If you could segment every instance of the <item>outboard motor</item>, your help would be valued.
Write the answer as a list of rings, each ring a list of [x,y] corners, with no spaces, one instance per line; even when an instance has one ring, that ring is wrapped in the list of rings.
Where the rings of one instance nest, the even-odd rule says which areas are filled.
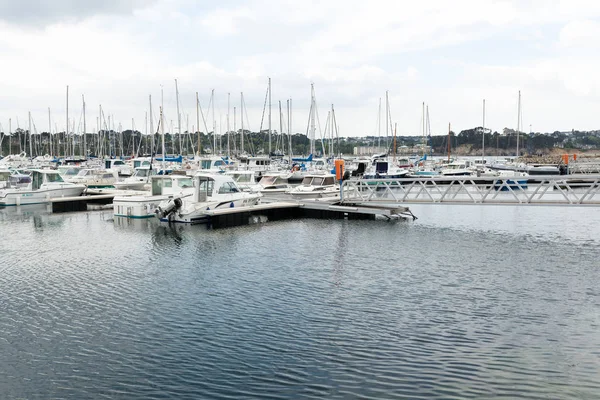
[[[161,207],[159,205],[155,211],[155,212],[160,219],[165,218],[181,208],[182,204],[182,202],[181,198],[173,198],[175,199],[170,199],[165,206]]]

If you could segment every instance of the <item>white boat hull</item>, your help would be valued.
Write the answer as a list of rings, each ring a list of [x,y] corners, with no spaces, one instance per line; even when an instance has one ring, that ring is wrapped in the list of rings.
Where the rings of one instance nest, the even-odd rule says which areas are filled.
[[[240,198],[229,200],[196,203],[192,206],[173,213],[166,217],[159,220],[166,222],[191,223],[204,223],[208,221],[209,217],[204,211],[225,208],[245,207],[255,205],[260,201],[260,195],[252,195],[248,193],[248,196]]]
[[[7,189],[0,190],[0,206],[15,206],[48,203],[52,198],[69,197],[75,197],[80,196],[86,187],[82,185],[62,185],[59,187],[45,189],[43,188],[36,190]]]
[[[138,219],[143,218],[152,218],[156,216],[155,211],[159,204],[163,201],[168,200],[170,196],[165,195],[163,196],[139,196],[117,197],[113,198],[113,213],[115,217],[122,217]]]

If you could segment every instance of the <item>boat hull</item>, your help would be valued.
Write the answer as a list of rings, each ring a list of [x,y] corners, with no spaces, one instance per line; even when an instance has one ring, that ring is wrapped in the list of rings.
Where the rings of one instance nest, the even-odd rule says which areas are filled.
[[[31,190],[10,189],[0,190],[0,206],[17,206],[26,205],[48,203],[52,198],[69,197],[75,197],[80,196],[85,188],[83,185],[69,185],[64,187],[45,189],[41,189],[33,191]]]

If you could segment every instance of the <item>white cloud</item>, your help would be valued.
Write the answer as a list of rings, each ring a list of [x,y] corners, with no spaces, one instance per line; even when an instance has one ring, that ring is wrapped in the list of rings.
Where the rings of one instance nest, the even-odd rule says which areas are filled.
[[[207,31],[214,35],[221,36],[233,35],[239,31],[241,25],[254,18],[253,14],[248,7],[239,7],[241,8],[227,9],[218,9],[203,17],[200,22],[205,27]]]
[[[58,7],[53,10],[22,8],[19,12],[32,11],[49,22],[32,30],[28,24],[0,22],[0,51],[3,55],[0,73],[7,78],[0,83],[0,121],[32,111],[36,120],[45,121],[48,105],[60,116],[64,111],[64,87],[69,83],[74,99],[84,92],[91,110],[100,103],[126,125],[134,118],[140,126],[151,92],[157,105],[162,84],[164,89],[166,114],[174,116],[174,78],[178,78],[182,109],[193,114],[196,90],[204,108],[213,87],[217,100],[216,115],[226,113],[227,93],[231,93],[232,104],[238,105],[243,90],[252,127],[259,128],[268,75],[273,78],[273,102],[294,98],[294,131],[304,132],[310,97],[310,83],[315,82],[318,100],[324,110],[334,103],[343,134],[373,133],[379,99],[389,89],[393,120],[399,121],[399,133],[418,133],[422,100],[429,103],[434,132],[445,132],[450,121],[457,131],[480,124],[481,98],[489,99],[489,123],[498,130],[515,124],[517,90],[523,90],[528,121],[540,130],[598,128],[595,111],[600,104],[600,79],[595,68],[599,65],[600,1],[493,1],[470,0],[414,2],[402,1],[265,1],[225,2],[214,8],[188,0],[159,0],[141,8],[137,2],[121,3],[112,9],[85,8],[71,14]]]

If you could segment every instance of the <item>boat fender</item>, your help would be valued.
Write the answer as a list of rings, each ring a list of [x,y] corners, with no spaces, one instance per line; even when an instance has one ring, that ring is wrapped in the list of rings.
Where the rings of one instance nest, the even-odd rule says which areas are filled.
[[[234,204],[232,201],[230,204],[230,208],[234,208]]]

